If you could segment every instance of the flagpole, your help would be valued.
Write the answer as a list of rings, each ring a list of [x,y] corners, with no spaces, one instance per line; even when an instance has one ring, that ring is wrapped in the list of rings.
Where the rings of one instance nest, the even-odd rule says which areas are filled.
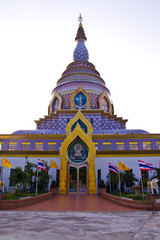
[[[36,184],[36,191],[35,195],[37,196],[38,188],[38,164],[37,166],[37,171]]]
[[[144,201],[144,192],[143,183],[142,174],[142,170],[141,172],[141,179],[142,191],[142,195]]]
[[[120,198],[121,196],[121,189],[120,176],[120,169],[119,172],[119,186]]]
[[[111,181],[110,174],[110,170],[109,172],[109,181],[110,191],[110,195],[111,193]]]

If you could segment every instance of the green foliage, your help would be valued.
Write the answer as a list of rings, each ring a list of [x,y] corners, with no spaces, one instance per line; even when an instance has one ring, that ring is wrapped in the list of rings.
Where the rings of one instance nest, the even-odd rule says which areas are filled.
[[[132,171],[133,170],[128,170],[130,171],[124,171],[123,182],[123,184],[126,184],[126,187],[132,187],[133,186],[135,181],[138,182],[138,180],[139,179],[135,178],[135,176]]]
[[[21,194],[20,187],[18,184],[17,187],[13,187],[14,193],[14,195],[19,196]]]
[[[14,172],[9,178],[9,179],[13,184],[13,186],[17,186],[13,188],[15,192],[15,196],[16,195],[22,194],[22,191],[27,191],[31,192],[35,191],[36,185],[37,170],[37,164],[36,164],[29,162],[27,156],[26,159],[26,163],[23,171],[21,167],[16,167]],[[51,177],[49,174],[42,170],[41,169],[38,173],[38,179],[39,177],[38,186],[38,191],[42,192],[46,192],[48,190],[48,186],[49,180]],[[48,170],[49,170],[49,166],[48,166],[46,161],[42,160],[44,163],[47,169]]]
[[[35,192],[31,193],[24,193],[24,192],[18,195],[13,194],[15,193],[6,193],[6,200],[17,200],[21,198],[30,197],[35,197]],[[45,194],[40,192],[39,192],[38,195]]]
[[[124,185],[126,185],[128,187],[132,187],[134,185],[134,181],[138,181],[138,180],[133,173],[131,169],[130,171],[121,171],[120,174],[121,191],[122,193],[124,190]],[[118,174],[111,172],[110,171],[111,186],[111,190],[112,192],[116,192],[119,191],[119,174]],[[108,179],[107,184],[107,192],[109,192],[109,174],[108,172],[107,179]]]
[[[10,181],[12,181],[14,186],[16,186],[15,190],[15,194],[19,194],[19,191],[22,191],[22,186],[25,180],[25,175],[21,167],[15,167],[15,171],[14,172],[9,178]]]
[[[158,178],[160,181],[160,168],[154,168],[154,170],[155,170],[157,175],[152,178]]]
[[[26,157],[26,164],[24,169],[25,177],[24,187],[23,185],[24,189],[24,191],[27,191],[27,187],[32,193],[33,189],[33,183],[32,181],[35,174],[34,175],[34,171],[37,169],[37,165],[28,161]]]
[[[49,173],[42,170],[41,170],[39,171],[38,172],[38,180],[39,178],[38,185],[38,191],[45,192],[48,190],[49,178],[50,180],[51,176],[47,174]],[[48,165],[46,161],[42,160],[47,169],[48,172],[50,168]],[[36,178],[37,175],[37,169],[35,173],[34,174]]]
[[[110,173],[111,187],[111,191],[113,192],[117,192],[118,190],[119,179],[119,175],[115,173],[111,172]],[[108,179],[107,184],[107,192],[109,192],[109,174],[108,172],[107,179]],[[121,174],[120,178],[122,179],[120,179],[122,183],[123,176]]]

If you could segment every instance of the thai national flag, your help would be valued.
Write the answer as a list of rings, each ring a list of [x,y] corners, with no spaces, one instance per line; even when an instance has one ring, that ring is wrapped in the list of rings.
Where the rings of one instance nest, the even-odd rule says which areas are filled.
[[[153,164],[150,164],[140,160],[138,160],[139,164],[139,169],[142,171],[146,171],[153,170]]]
[[[114,165],[110,163],[108,163],[109,170],[110,172],[114,172],[114,173],[118,174],[118,167],[117,167]]]
[[[39,159],[38,160],[38,169],[45,170],[43,171],[47,172],[47,169],[43,162]]]

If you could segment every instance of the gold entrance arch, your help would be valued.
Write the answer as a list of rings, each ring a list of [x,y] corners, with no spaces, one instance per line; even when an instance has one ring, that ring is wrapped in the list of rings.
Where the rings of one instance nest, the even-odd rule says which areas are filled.
[[[61,145],[60,152],[61,161],[60,174],[59,193],[62,194],[66,194],[68,190],[67,187],[67,166],[69,162],[68,155],[68,148],[71,143],[78,137],[87,145],[88,149],[88,156],[86,162],[87,160],[88,166],[88,193],[91,194],[97,194],[96,184],[95,169],[95,163],[96,149],[91,137],[92,131],[92,127],[90,123],[79,111],[75,117],[68,124],[66,129],[67,135],[66,139],[65,139]],[[79,118],[82,120],[87,127],[88,128],[88,132],[86,133],[83,131],[78,121],[73,131],[71,133],[71,127]]]

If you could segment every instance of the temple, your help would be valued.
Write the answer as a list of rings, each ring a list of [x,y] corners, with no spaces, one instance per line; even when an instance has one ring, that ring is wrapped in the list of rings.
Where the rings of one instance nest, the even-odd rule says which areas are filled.
[[[78,29],[75,40],[77,44],[73,54],[73,62],[69,64],[58,81],[56,87],[52,90],[51,100],[48,107],[48,115],[36,120],[36,130],[18,130],[9,135],[0,135],[0,157],[5,156],[12,164],[12,168],[3,168],[3,179],[8,191],[12,191],[12,184],[8,179],[14,170],[16,166],[20,166],[24,169],[26,158],[30,161],[37,164],[38,158],[47,161],[49,166],[51,159],[58,165],[58,169],[50,168],[49,173],[56,182],[59,194],[78,193],[85,192],[89,194],[97,194],[102,180],[107,182],[108,166],[109,162],[117,166],[119,160],[130,168],[138,179],[140,179],[140,173],[138,164],[138,160],[142,160],[151,163],[159,169],[160,153],[160,134],[151,134],[144,130],[134,129],[126,129],[126,122],[129,121],[118,116],[114,112],[114,106],[110,99],[110,92],[100,74],[92,63],[89,62],[89,54],[85,44],[87,40],[82,23],[82,18],[80,14]]]

